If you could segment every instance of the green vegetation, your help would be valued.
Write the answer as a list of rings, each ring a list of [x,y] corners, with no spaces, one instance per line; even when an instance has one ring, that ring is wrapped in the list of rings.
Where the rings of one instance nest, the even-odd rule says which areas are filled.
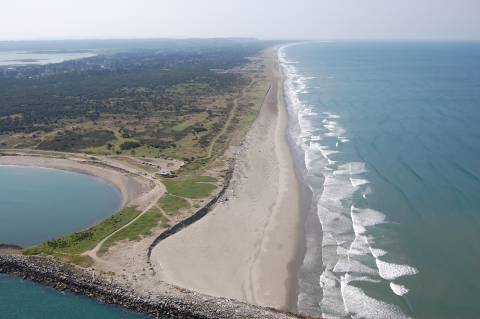
[[[248,59],[275,43],[263,41],[230,39],[232,40],[183,40],[169,41],[159,40],[119,42],[114,46],[106,40],[93,45],[103,48],[99,56],[55,64],[19,67],[0,73],[0,144],[4,147],[24,147],[63,151],[81,151],[95,154],[144,156],[149,157],[171,157],[188,160],[189,164],[196,161],[204,162],[211,142],[223,128],[237,97],[253,78],[262,78],[262,60]],[[221,151],[229,141],[229,132],[214,144]],[[248,63],[249,67],[246,73],[239,72],[240,68]],[[79,46],[88,44],[76,42]],[[224,72],[233,68],[234,72]]]
[[[213,177],[209,176],[196,176],[189,179],[192,181],[198,183],[216,183],[217,181],[217,179]]]
[[[81,254],[84,252],[94,248],[97,243],[118,229],[127,224],[140,214],[140,211],[133,207],[129,207],[122,210],[99,224],[88,229],[62,238],[47,241],[47,242],[26,250],[23,252],[28,255],[42,254],[51,255],[62,255],[71,256],[71,258],[80,258],[72,256]]]
[[[209,176],[196,176],[180,179],[169,179],[163,180],[168,192],[159,200],[158,205],[161,209],[157,208],[153,208],[140,217],[129,226],[117,232],[105,241],[99,251],[99,255],[103,255],[116,243],[123,240],[135,241],[147,236],[151,235],[151,231],[159,224],[164,228],[170,227],[169,220],[162,212],[162,210],[169,216],[174,216],[183,210],[190,208],[190,202],[184,198],[189,198],[196,199],[208,197],[216,187],[215,183],[218,181],[214,178]]]
[[[215,178],[208,176],[192,176],[194,177],[165,179],[164,182],[167,188],[167,193],[159,200],[158,205],[161,209],[157,208],[153,208],[140,217],[129,226],[117,232],[105,241],[99,251],[100,256],[105,254],[111,246],[113,246],[116,242],[124,240],[135,241],[151,234],[152,229],[159,224],[164,228],[170,227],[169,221],[168,217],[163,214],[161,210],[167,215],[173,217],[183,210],[190,208],[190,202],[185,198],[198,199],[208,197],[217,186],[214,183],[218,182]],[[58,246],[58,243],[53,244]]]
[[[125,141],[127,142],[123,142],[120,146],[120,149],[123,150],[129,150],[137,148],[141,146],[142,144],[140,142],[136,141]]]
[[[139,240],[143,237],[150,235],[153,228],[157,226],[159,221],[163,227],[168,228],[168,220],[161,212],[158,208],[153,208],[144,214],[140,217],[133,223],[127,227],[119,231],[105,241],[99,251],[99,255],[105,254],[111,246],[113,246],[116,242],[124,240],[134,241]]]
[[[138,240],[150,234],[155,226],[169,227],[170,217],[178,218],[183,212],[200,207],[203,198],[208,198],[218,186],[216,178],[197,175],[221,161],[214,161],[230,145],[239,145],[257,114],[269,85],[269,75],[265,72],[268,61],[261,58],[252,58],[274,43],[244,39],[240,40],[205,40],[159,41],[88,44],[88,48],[101,47],[101,53],[95,57],[56,64],[20,67],[0,72],[0,148],[27,148],[109,155],[134,161],[131,156],[150,158],[173,158],[184,161],[185,165],[165,178],[160,175],[160,168],[134,163],[163,180],[168,192],[158,203],[158,207],[149,211],[129,226],[110,237],[101,248],[100,253],[105,253],[115,242],[123,240]],[[82,253],[91,249],[102,240],[137,217],[140,213],[136,208],[126,208],[98,225],[86,230],[27,249],[25,254],[47,254],[84,266],[90,265],[93,261]]]
[[[192,177],[169,179],[165,179],[163,182],[167,189],[168,193],[173,195],[187,198],[198,199],[205,198],[209,196],[215,190],[217,186],[214,184],[212,184],[213,179],[211,177],[202,176],[198,177]]]
[[[115,138],[114,134],[110,131],[104,130],[100,130],[98,131],[93,131],[80,133],[71,131],[60,132],[51,140],[44,141],[39,144],[37,148],[41,149],[59,151],[73,151],[85,148],[92,147],[98,147],[108,143],[114,140]]]
[[[189,202],[185,199],[181,197],[175,196],[168,194],[166,194],[160,199],[159,204],[160,207],[167,215],[172,216],[176,215],[181,210],[189,208],[190,206]]]
[[[85,268],[90,267],[94,264],[94,262],[92,258],[88,256],[74,255],[61,255],[57,254],[56,257],[65,261],[73,263],[77,265]]]

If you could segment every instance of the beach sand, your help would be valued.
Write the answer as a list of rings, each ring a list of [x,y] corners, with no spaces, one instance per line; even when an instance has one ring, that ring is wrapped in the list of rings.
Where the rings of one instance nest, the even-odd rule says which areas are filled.
[[[205,217],[191,226],[162,242],[152,252],[152,263],[160,279],[178,286],[215,296],[228,297],[254,304],[288,310],[295,310],[296,298],[296,267],[299,257],[303,221],[300,206],[299,184],[294,171],[292,155],[287,140],[288,115],[283,97],[283,80],[275,53],[275,64],[273,82],[264,104],[238,155],[233,179],[227,194],[228,200],[220,203]]]

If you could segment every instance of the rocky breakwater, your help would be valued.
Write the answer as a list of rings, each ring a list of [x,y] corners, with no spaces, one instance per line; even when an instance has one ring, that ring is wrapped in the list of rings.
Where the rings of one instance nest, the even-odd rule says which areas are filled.
[[[118,305],[133,311],[146,314],[156,318],[226,318],[230,319],[243,318],[303,318],[296,315],[271,309],[253,306],[230,299],[213,297],[188,291],[162,295],[152,295],[144,298],[145,292],[141,296],[131,289],[113,281],[86,272],[71,265],[63,263],[51,258],[36,256],[6,255],[0,255],[0,273],[8,274],[52,287],[59,290],[66,290],[94,298],[102,303]]]

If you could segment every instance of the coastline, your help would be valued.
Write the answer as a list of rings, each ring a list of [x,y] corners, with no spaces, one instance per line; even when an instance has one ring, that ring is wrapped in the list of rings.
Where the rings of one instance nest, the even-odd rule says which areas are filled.
[[[288,140],[289,117],[284,92],[284,74],[278,60],[278,49],[273,49],[274,61],[272,85],[267,94],[261,110],[249,131],[245,143],[235,153],[235,169],[230,183],[204,208],[172,228],[171,237],[166,236],[169,232],[162,233],[149,249],[152,253],[151,264],[154,268],[155,280],[149,283],[140,281],[129,287],[130,292],[140,298],[155,296],[161,300],[174,297],[176,303],[185,304],[184,295],[197,306],[204,309],[200,304],[207,298],[214,301],[221,307],[233,302],[225,316],[217,316],[221,312],[210,307],[210,316],[198,316],[187,313],[181,314],[187,318],[245,318],[244,309],[263,309],[251,305],[273,308],[259,317],[300,318],[280,311],[296,312],[298,285],[297,274],[303,259],[304,249],[302,200],[293,151]],[[115,186],[122,193],[122,206],[140,204],[148,200],[152,185],[150,176],[112,158],[65,153],[53,155],[21,150],[4,150],[4,154],[0,156],[0,165],[27,166],[62,170],[89,175],[103,180]],[[5,258],[24,258],[20,256],[4,256],[0,255],[0,271],[48,285],[56,280],[54,274],[47,275],[43,280],[28,275],[29,266],[19,271],[5,270]],[[115,303],[132,310],[150,314],[151,308],[132,308],[127,304],[116,302],[116,296],[110,292],[99,295],[67,285],[66,289],[95,298],[101,302]],[[192,259],[180,262],[182,269],[178,269],[178,259],[173,261],[172,273],[161,263],[166,260],[186,257]],[[203,287],[189,286],[175,280],[176,275],[189,282],[189,276],[196,278]],[[198,245],[210,245],[210,253],[198,249],[201,261],[198,256],[185,250],[196,251]],[[172,250],[172,258],[161,251],[166,243]],[[220,273],[220,280],[213,280],[213,287],[207,284]],[[168,243],[179,239],[184,242],[180,245]],[[189,238],[191,231],[195,232],[200,229],[201,233]],[[65,289],[63,284],[54,284],[54,288]],[[199,275],[198,271],[207,271],[207,276]],[[219,245],[226,249],[218,254]],[[193,263],[197,265],[194,271],[190,268]],[[83,278],[91,278],[91,274],[85,274]],[[185,278],[184,270],[191,272]],[[121,280],[121,285],[126,285],[127,281]],[[177,234],[177,228],[183,230]],[[249,217],[245,218],[246,211]]]
[[[152,250],[152,263],[157,273],[163,281],[185,288],[215,296],[223,296],[258,305],[267,306],[285,310],[295,310],[296,300],[296,273],[301,252],[303,217],[299,190],[300,186],[293,165],[293,155],[287,140],[288,116],[283,93],[283,77],[275,48],[273,55],[274,63],[272,85],[266,97],[262,108],[249,132],[237,156],[236,165],[231,185],[227,192],[226,200],[219,204],[205,217],[181,232],[163,241]]]
[[[322,262],[323,248],[323,227],[317,215],[317,204],[315,198],[318,196],[312,187],[307,166],[308,158],[305,150],[303,147],[304,139],[302,131],[302,125],[300,119],[301,115],[298,109],[297,103],[301,103],[293,86],[297,79],[295,71],[292,73],[290,62],[287,58],[284,51],[287,47],[305,44],[305,42],[299,42],[282,46],[279,52],[279,59],[285,78],[284,84],[285,94],[285,102],[288,106],[289,124],[289,142],[294,158],[294,167],[301,185],[300,191],[302,200],[302,211],[304,218],[302,243],[299,249],[302,253],[301,258],[298,259],[297,270],[297,312],[306,315],[316,317],[320,314],[319,306],[323,297],[323,290],[319,284],[319,279],[322,274],[324,267]],[[324,181],[324,176],[314,176],[322,185]],[[323,185],[320,192],[323,193]],[[320,238],[320,242],[316,239]]]
[[[5,155],[0,156],[0,166],[18,166],[60,170],[92,176],[110,184],[120,192],[122,200],[121,208],[126,206],[135,204],[138,200],[148,189],[147,185],[144,180],[127,173],[105,167],[95,166],[86,162],[84,159],[74,158],[60,158],[36,156],[21,154]]]

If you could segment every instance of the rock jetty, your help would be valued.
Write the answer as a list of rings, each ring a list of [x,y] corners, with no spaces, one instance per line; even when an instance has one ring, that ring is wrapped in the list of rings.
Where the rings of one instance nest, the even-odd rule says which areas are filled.
[[[272,309],[254,306],[230,299],[214,297],[188,291],[184,291],[172,294],[141,296],[134,291],[119,283],[97,276],[93,276],[85,271],[69,264],[64,263],[52,258],[39,256],[5,255],[0,255],[0,273],[8,274],[52,287],[59,290],[66,290],[93,298],[102,303],[118,305],[132,311],[142,313],[155,318],[195,318],[202,319],[225,318],[231,319],[244,318],[286,318],[305,318],[294,314],[285,313]]]

